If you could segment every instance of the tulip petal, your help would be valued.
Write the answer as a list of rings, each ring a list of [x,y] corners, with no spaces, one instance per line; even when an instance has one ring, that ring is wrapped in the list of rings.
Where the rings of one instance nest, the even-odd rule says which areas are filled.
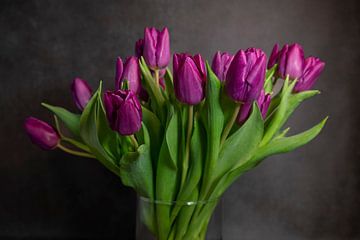
[[[156,54],[155,56],[156,48],[157,34],[155,29],[153,28],[145,28],[144,39],[144,50],[143,55],[147,63],[151,68],[155,68],[156,66]]]
[[[136,95],[137,94],[140,92],[141,81],[140,76],[140,70],[138,60],[138,58],[133,56],[127,59],[124,66],[124,70],[122,78],[122,82],[123,80],[127,80],[128,82],[129,89],[133,91]]]
[[[82,111],[85,107],[90,99],[92,95],[92,91],[91,88],[86,81],[79,78],[75,78],[73,81],[71,86],[72,94],[74,101],[78,109]]]
[[[156,57],[157,67],[160,68],[164,68],[169,64],[170,58],[170,41],[168,29],[165,27],[162,31],[162,32],[158,34],[158,36],[156,48]]]
[[[174,82],[175,88],[175,93],[177,97],[181,102],[186,103],[192,105],[198,104],[204,97],[204,82],[199,72],[195,63],[190,57],[186,57],[185,60],[180,69],[178,69],[177,74],[176,82]]]

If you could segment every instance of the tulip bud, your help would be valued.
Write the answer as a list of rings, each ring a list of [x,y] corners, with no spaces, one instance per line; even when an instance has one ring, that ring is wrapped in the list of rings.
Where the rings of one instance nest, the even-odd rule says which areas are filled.
[[[25,130],[33,143],[37,145],[41,148],[45,150],[51,150],[55,148],[56,148],[60,141],[60,137],[56,130],[51,126],[45,122],[40,120],[33,117],[28,117],[25,121],[24,125],[25,129]]]
[[[256,99],[259,108],[262,115],[262,118],[265,119],[266,117],[267,111],[271,101],[271,96],[270,94],[266,94],[264,90],[261,90],[261,92],[257,100]],[[248,103],[243,104],[240,109],[240,111],[237,118],[237,122],[240,124],[244,123],[248,118],[250,114],[250,111],[252,106],[252,102],[248,102]]]
[[[282,49],[279,54],[278,64],[279,64],[278,68],[279,76],[284,79],[285,79],[288,74],[291,80],[292,79],[298,79],[302,76],[304,64],[304,54],[303,49],[301,45],[295,43],[295,44],[290,45],[290,46],[286,44]]]
[[[138,39],[140,40],[136,41],[135,46],[135,56],[139,58],[142,56],[143,56],[144,46],[144,39]]]
[[[124,65],[123,66],[122,61],[120,57],[117,58],[116,65],[115,84],[116,84],[115,88],[116,90],[121,89],[122,84],[124,80],[127,80],[128,85],[129,89],[133,91],[135,94],[139,94],[141,86],[140,68],[139,67],[138,58],[133,56],[127,58]]]
[[[119,132],[122,135],[131,135],[135,133],[140,130],[141,126],[142,116],[142,112],[140,103],[133,91],[129,90],[116,90],[118,91],[111,92],[109,91],[104,94],[104,104],[106,112],[110,127],[115,131]]]
[[[213,58],[212,65],[212,69],[219,79],[221,81],[225,81],[226,77],[226,74],[228,70],[230,65],[233,58],[233,55],[230,54],[226,52],[221,53],[220,51],[217,51]]]
[[[270,56],[268,62],[267,69],[271,69],[277,62],[279,57],[279,45],[280,44],[276,43],[273,48]]]
[[[153,27],[151,28],[145,28],[144,39],[144,44],[143,55],[146,62],[151,69],[158,69],[165,68],[169,64],[170,58],[170,42],[168,29],[165,27],[161,32]]]
[[[206,75],[205,64],[201,56],[198,54],[194,56],[191,56],[187,54],[175,54],[173,60],[174,84],[174,88],[175,94],[177,98],[180,102],[185,103],[191,105],[195,105],[199,103],[203,100],[204,96],[204,89],[206,81]]]
[[[325,66],[325,63],[320,60],[319,58],[315,57],[309,57],[305,60],[305,64],[304,71],[302,76],[295,85],[294,90],[294,92],[299,92],[309,90],[314,84],[322,72]]]
[[[79,78],[75,78],[72,83],[71,88],[73,98],[76,105],[78,109],[82,111],[86,106],[92,95],[92,91],[90,87],[86,81]]]
[[[240,49],[234,57],[231,63],[228,71],[226,77],[225,87],[227,93],[234,101],[243,103],[250,102],[250,103],[256,99],[257,99],[264,84],[265,75],[266,67],[266,54],[260,49],[250,48],[245,51],[241,50]]]

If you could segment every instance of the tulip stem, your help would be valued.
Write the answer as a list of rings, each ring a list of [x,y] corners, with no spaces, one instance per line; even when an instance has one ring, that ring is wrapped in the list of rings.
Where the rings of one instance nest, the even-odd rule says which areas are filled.
[[[97,158],[93,155],[88,153],[82,152],[81,152],[74,150],[68,148],[60,144],[58,144],[57,147],[65,152],[66,152],[73,155],[84,157],[93,158]]]
[[[232,128],[235,122],[240,110],[242,103],[237,103],[236,108],[234,110],[233,114],[230,119],[225,128],[224,129],[221,139],[220,143],[220,147],[222,147]]]
[[[193,122],[194,114],[193,105],[189,105],[188,108],[188,119],[187,126],[186,143],[185,150],[184,159],[182,167],[182,171],[181,186],[182,188],[184,186],[186,178],[189,165],[190,149],[191,135],[193,127]]]
[[[138,143],[134,135],[130,135],[129,137],[136,151],[137,148],[138,150]]]
[[[154,70],[155,74],[155,78],[156,86],[159,87],[159,69],[156,69]]]

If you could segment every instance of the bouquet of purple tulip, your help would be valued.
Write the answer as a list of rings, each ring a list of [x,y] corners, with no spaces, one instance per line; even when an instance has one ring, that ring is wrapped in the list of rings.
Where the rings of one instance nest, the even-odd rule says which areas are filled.
[[[323,70],[325,64],[319,58],[313,57],[304,58],[303,48],[298,44],[286,45],[280,50],[276,44],[267,62],[266,54],[260,49],[252,48],[240,50],[234,55],[218,52],[214,56],[211,67],[199,54],[176,53],[173,57],[173,73],[167,67],[171,58],[169,33],[166,27],[161,32],[154,28],[146,28],[144,38],[136,42],[135,55],[126,59],[125,64],[119,56],[116,61],[115,82],[115,90],[102,92],[102,84],[94,93],[84,79],[75,78],[71,87],[73,98],[81,114],[73,113],[62,108],[43,103],[45,107],[53,113],[55,118],[55,128],[40,120],[30,117],[25,121],[25,128],[32,142],[47,150],[57,148],[74,155],[96,159],[112,172],[120,177],[124,185],[131,187],[142,197],[154,201],[141,213],[144,223],[157,239],[205,239],[207,225],[216,205],[195,205],[191,208],[178,204],[156,204],[156,201],[172,203],[218,200],[229,186],[242,174],[258,165],[262,160],[271,155],[291,151],[307,143],[317,136],[326,122],[326,118],[311,129],[293,136],[287,136],[289,128],[283,129],[284,124],[301,102],[319,93],[311,88]],[[69,136],[65,136],[61,130],[60,126],[67,127]],[[276,84],[280,90],[277,92],[273,89]]]

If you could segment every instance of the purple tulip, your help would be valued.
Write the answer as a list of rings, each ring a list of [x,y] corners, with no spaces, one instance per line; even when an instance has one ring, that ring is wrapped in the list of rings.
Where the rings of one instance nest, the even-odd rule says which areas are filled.
[[[204,61],[200,54],[192,56],[188,54],[184,53],[182,54],[174,54],[173,61],[174,82],[174,86],[175,94],[177,98],[180,102],[185,103],[191,105],[195,105],[199,103],[203,100],[204,96],[204,89],[206,81],[206,71]]]
[[[273,48],[270,56],[268,62],[267,69],[271,69],[277,62],[279,57],[279,45],[280,44],[276,43]]]
[[[265,94],[265,90],[261,90],[260,94],[257,100],[256,100],[260,110],[263,119],[265,119],[267,112],[269,106],[271,101],[271,95],[269,94]],[[237,118],[237,122],[240,124],[244,123],[248,118],[250,114],[250,111],[252,107],[252,102],[248,102],[246,103],[245,103],[241,106],[240,111]]]
[[[55,148],[56,148],[60,141],[60,137],[56,130],[51,126],[45,122],[40,120],[33,117],[28,117],[25,121],[24,126],[27,133],[33,143],[37,145],[41,148],[45,150],[51,150]]]
[[[151,28],[145,28],[144,39],[144,44],[143,55],[146,62],[151,69],[160,69],[165,68],[169,64],[170,58],[170,41],[168,29],[165,27],[161,32],[153,27]]]
[[[245,51],[239,50],[236,55],[235,55],[227,73],[225,86],[227,93],[234,101],[243,103],[250,102],[250,103],[256,99],[257,99],[264,84],[265,75],[266,67],[266,54],[260,49],[250,48]]]
[[[91,98],[92,94],[92,92],[91,88],[86,81],[79,78],[75,78],[72,83],[71,88],[73,98],[76,105],[79,110],[83,111],[83,110],[86,106],[88,102]]]
[[[122,58],[118,57],[116,63],[115,84],[115,88],[116,90],[120,89],[122,84],[124,80],[127,80],[129,89],[133,91],[135,94],[139,94],[141,86],[140,68],[139,67],[138,58],[133,56],[127,58],[125,64],[123,64],[121,59]]]
[[[110,126],[113,130],[118,132],[122,135],[131,135],[135,133],[140,130],[141,126],[142,116],[142,112],[140,103],[134,92],[130,90],[117,90],[113,92],[107,91],[104,95],[104,104],[106,111],[106,113]]]
[[[221,81],[225,81],[226,77],[226,74],[233,59],[233,55],[230,54],[226,52],[221,53],[220,51],[217,51],[213,58],[212,65],[212,69],[219,79]]]
[[[294,92],[299,92],[309,90],[314,84],[322,72],[325,66],[325,63],[318,58],[316,57],[308,57],[305,61],[305,65],[302,77],[299,79],[294,88]]]
[[[142,56],[143,56],[144,46],[144,39],[138,39],[140,40],[136,41],[135,46],[135,56],[139,58]]]
[[[278,65],[279,63],[278,69],[279,75],[281,78],[285,79],[288,74],[290,78],[291,79],[300,79],[303,73],[304,63],[304,54],[303,49],[301,45],[295,43],[295,44],[290,45],[290,46],[286,44],[282,49],[279,54]]]

